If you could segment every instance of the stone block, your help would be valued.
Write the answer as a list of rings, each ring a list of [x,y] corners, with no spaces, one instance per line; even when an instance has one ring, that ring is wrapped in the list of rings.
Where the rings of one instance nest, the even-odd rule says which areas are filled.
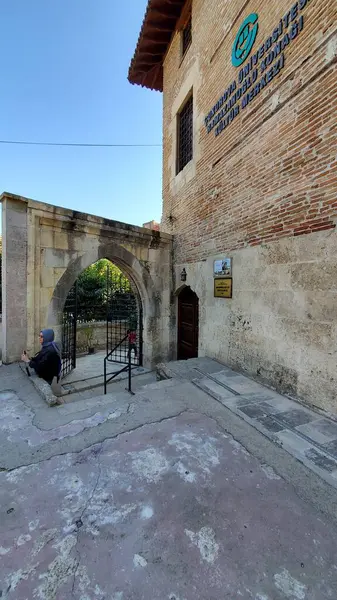
[[[319,264],[315,263],[304,263],[292,266],[291,271],[291,284],[294,289],[301,289],[321,292],[326,290],[337,291],[337,262],[331,260],[327,263],[323,263]]]
[[[42,266],[40,272],[40,282],[41,288],[54,288],[55,286],[55,280],[54,269],[51,267]]]
[[[336,439],[334,440],[329,442],[324,445],[325,450],[330,454],[333,455],[337,460],[337,441]]]
[[[54,234],[54,242],[52,247],[59,250],[63,250],[67,251],[68,250],[72,247],[72,241],[73,243],[72,235],[68,233],[70,232],[59,231],[55,231]]]
[[[315,442],[323,445],[329,442],[337,439],[337,423],[334,423],[326,419],[318,419],[306,424],[298,426],[297,430],[311,439]]]
[[[53,248],[46,248],[43,252],[42,257],[43,255],[43,262],[46,267],[66,267],[69,259],[67,253],[62,250],[60,250]]]
[[[225,372],[221,373],[222,372],[214,374],[214,378],[219,382],[224,384],[235,391],[240,394],[246,394],[254,392],[259,394],[259,392],[264,393],[266,389],[260,384],[239,374],[229,375]]]
[[[271,415],[267,415],[267,416],[258,417],[257,419],[262,426],[272,433],[277,433],[285,429],[285,426],[282,425],[275,419]]]
[[[52,287],[49,288],[41,288],[40,291],[40,309],[42,310],[46,309],[49,305],[53,296],[54,288]]]
[[[295,455],[303,457],[305,456],[305,452],[313,448],[312,444],[301,437],[294,432],[289,430],[285,430],[275,434],[282,444],[287,450],[295,452]]]
[[[337,460],[333,460],[330,456],[328,456],[322,452],[314,448],[305,451],[305,457],[315,464],[316,466],[325,470],[331,473],[335,472],[337,469]]]
[[[222,386],[217,383],[206,377],[207,378],[194,379],[193,383],[202,390],[209,394],[218,400],[223,404],[226,405],[229,403],[231,404],[236,402],[236,397],[228,390]]]
[[[304,409],[298,409],[291,410],[283,413],[279,413],[277,416],[278,420],[285,424],[288,427],[292,429],[296,428],[298,426],[309,423],[315,420],[315,415]]]
[[[5,203],[6,223],[6,227],[11,230],[14,234],[15,237],[18,230],[27,230],[27,205],[24,203],[13,201],[8,201]]]

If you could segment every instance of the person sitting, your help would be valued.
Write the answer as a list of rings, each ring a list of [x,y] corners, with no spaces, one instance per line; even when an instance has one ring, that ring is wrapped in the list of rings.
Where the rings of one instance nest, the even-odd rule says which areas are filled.
[[[54,341],[54,331],[51,329],[44,329],[39,333],[39,338],[42,348],[34,357],[30,359],[25,350],[23,353],[21,359],[30,367],[34,369],[38,377],[42,378],[51,386],[55,376],[58,382],[60,377],[62,365],[61,360],[61,353],[59,348]]]

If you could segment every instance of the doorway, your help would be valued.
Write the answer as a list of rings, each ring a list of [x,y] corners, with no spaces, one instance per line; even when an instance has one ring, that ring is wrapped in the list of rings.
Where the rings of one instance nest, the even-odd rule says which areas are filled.
[[[177,354],[178,360],[185,360],[198,357],[198,348],[199,302],[198,296],[192,291],[190,287],[185,287],[178,296],[178,350]]]
[[[103,375],[104,358],[109,356],[109,362],[128,364],[128,352],[129,334],[132,333],[131,344],[131,363],[133,367],[142,367],[142,304],[136,285],[117,266],[106,259],[100,259],[82,272],[69,292],[63,309],[62,346],[62,377],[68,376],[77,366],[78,356],[84,365],[91,365],[89,371],[93,377],[95,368],[101,371],[96,375]],[[82,360],[93,353],[97,355],[86,360]]]

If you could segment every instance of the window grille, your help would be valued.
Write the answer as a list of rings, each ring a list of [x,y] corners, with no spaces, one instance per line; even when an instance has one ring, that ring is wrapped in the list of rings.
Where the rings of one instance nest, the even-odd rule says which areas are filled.
[[[193,95],[186,102],[178,116],[178,152],[177,171],[178,173],[193,159]]]
[[[182,54],[184,57],[184,55],[188,49],[192,42],[192,20],[191,15],[183,30],[182,31]]]

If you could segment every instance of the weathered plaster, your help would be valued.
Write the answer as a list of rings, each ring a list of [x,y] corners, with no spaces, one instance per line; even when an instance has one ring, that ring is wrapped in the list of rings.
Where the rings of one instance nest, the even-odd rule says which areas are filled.
[[[210,256],[205,261],[175,265],[175,290],[180,290],[180,272],[184,266],[187,273],[187,283],[199,297],[199,355],[215,358],[272,386],[282,393],[290,394],[330,412],[337,413],[337,325],[337,261],[337,234],[335,230],[294,238],[285,238],[273,243]],[[233,257],[233,299],[214,298],[213,283],[213,261],[227,255]]]

